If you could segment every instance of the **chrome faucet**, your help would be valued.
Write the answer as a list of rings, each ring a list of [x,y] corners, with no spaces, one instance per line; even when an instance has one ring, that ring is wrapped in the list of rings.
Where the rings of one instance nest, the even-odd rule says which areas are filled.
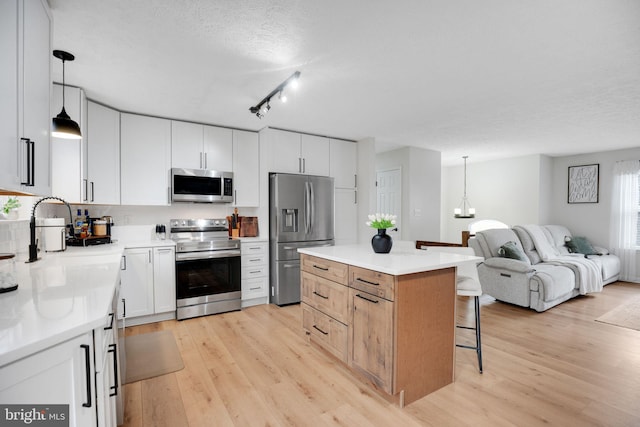
[[[37,206],[42,202],[46,200],[56,200],[61,202],[65,204],[69,211],[69,216],[70,220],[69,224],[73,225],[73,221],[70,204],[61,198],[52,196],[48,196],[41,199],[36,202],[33,206],[31,214],[30,223],[30,233],[29,256],[27,263],[34,262],[38,260],[38,250],[37,246],[38,242],[35,235],[36,227],[36,220],[35,215]]]

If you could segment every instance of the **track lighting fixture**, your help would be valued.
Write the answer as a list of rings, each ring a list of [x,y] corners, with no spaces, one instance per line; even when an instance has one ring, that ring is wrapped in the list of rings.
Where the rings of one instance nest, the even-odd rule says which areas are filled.
[[[257,104],[249,108],[251,113],[256,115],[258,118],[262,118],[271,108],[270,104],[271,98],[277,94],[279,99],[283,102],[287,102],[287,97],[283,92],[286,87],[296,88],[298,85],[298,80],[300,75],[300,71],[296,71],[288,78],[284,82],[279,85],[265,97]]]
[[[54,56],[62,61],[63,69],[62,97],[63,101],[62,110],[57,116],[52,119],[52,136],[55,137],[69,139],[81,139],[82,137],[78,123],[72,120],[66,112],[65,107],[65,69],[64,65],[65,61],[72,61],[76,58],[70,53],[59,50],[53,50],[53,56]]]

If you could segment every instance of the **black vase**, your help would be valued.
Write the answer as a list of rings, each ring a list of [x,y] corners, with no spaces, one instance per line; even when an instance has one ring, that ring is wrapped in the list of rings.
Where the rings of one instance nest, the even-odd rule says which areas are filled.
[[[373,236],[371,241],[372,247],[375,253],[389,253],[392,247],[393,242],[391,236],[386,234],[386,229],[378,229],[377,234]]]

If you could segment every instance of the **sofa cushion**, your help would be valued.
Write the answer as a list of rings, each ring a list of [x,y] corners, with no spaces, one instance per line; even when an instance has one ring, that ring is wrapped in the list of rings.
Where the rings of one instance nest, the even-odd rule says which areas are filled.
[[[529,258],[525,254],[523,250],[513,241],[509,241],[504,244],[499,248],[498,253],[500,257],[510,258],[522,261],[529,263]]]
[[[476,239],[476,246],[479,247],[482,253],[477,253],[478,256],[482,256],[486,259],[499,256],[498,251],[500,247],[507,242],[512,241],[521,246],[517,236],[512,229],[491,229],[478,232],[475,237]]]
[[[578,253],[586,255],[600,255],[600,252],[597,251],[588,240],[586,237],[579,236],[573,237],[567,235],[565,239],[565,243],[570,253]]]
[[[520,226],[514,226],[514,230],[518,236],[522,245],[524,252],[529,259],[531,264],[534,265],[539,263],[542,261],[536,249],[532,239],[528,232]]]
[[[558,252],[559,255],[565,255],[569,253],[568,249],[565,245],[565,239],[567,236],[572,237],[571,233],[565,226],[557,225],[546,225],[542,228],[547,232],[546,234],[552,246],[554,246]]]

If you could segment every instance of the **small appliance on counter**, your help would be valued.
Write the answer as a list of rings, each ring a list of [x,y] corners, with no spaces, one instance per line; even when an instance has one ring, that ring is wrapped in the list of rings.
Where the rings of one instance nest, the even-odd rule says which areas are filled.
[[[18,284],[16,279],[15,268],[15,254],[4,253],[0,253],[0,294],[12,291],[18,289]]]

